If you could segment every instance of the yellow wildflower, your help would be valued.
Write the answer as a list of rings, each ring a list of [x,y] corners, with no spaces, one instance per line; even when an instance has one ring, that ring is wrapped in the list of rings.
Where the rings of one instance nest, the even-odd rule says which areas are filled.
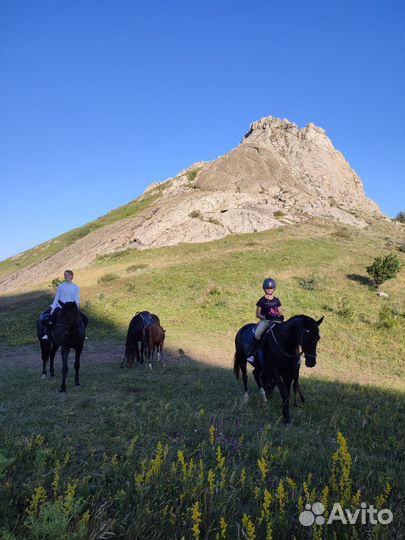
[[[223,516],[220,519],[220,526],[221,532],[220,537],[224,539],[226,538],[228,526]]]
[[[263,481],[265,480],[267,476],[269,471],[269,467],[267,463],[266,459],[263,455],[263,457],[258,459],[257,461],[261,474],[261,475]]]
[[[73,512],[74,506],[74,500],[77,486],[77,482],[69,482],[66,491],[64,499],[64,505],[63,503],[65,513],[67,516],[71,516]]]
[[[197,500],[192,507],[191,509],[192,515],[191,517],[193,524],[191,531],[192,531],[194,536],[195,540],[200,540],[201,530],[200,528],[202,520],[202,515],[200,511],[199,503]]]
[[[90,520],[91,515],[89,510],[86,510],[82,517],[80,521],[80,523],[87,527],[88,524]]]
[[[211,446],[214,447],[215,441],[215,435],[216,429],[214,425],[212,424],[209,429],[210,435]]]
[[[208,473],[208,480],[209,490],[212,496],[214,494],[215,488],[215,480],[216,480],[214,471],[211,468]]]
[[[280,480],[277,490],[277,498],[281,512],[285,512],[285,507],[287,496],[283,480]]]
[[[269,521],[270,517],[270,507],[273,500],[273,496],[272,495],[267,489],[264,489],[264,495],[263,500],[261,517],[266,521]]]
[[[53,493],[55,500],[58,496],[60,481],[60,464],[59,460],[57,460],[55,466],[55,474],[54,479],[52,483]]]
[[[26,511],[31,516],[35,516],[38,512],[43,504],[47,501],[47,494],[45,488],[42,486],[38,486],[34,491],[29,506]]]
[[[255,540],[256,538],[256,533],[254,525],[249,515],[245,514],[244,513],[242,520],[243,526],[245,530],[247,540]]]

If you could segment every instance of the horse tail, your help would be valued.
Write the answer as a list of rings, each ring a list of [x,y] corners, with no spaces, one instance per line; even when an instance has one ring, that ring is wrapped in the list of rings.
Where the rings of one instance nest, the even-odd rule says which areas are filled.
[[[235,337],[235,345],[234,364],[233,369],[236,379],[239,379],[241,369],[240,366],[240,359],[239,346],[240,348],[239,339],[239,330]]]
[[[234,365],[233,369],[236,379],[239,379],[240,373],[240,371],[239,356],[237,352],[235,352],[234,359]]]

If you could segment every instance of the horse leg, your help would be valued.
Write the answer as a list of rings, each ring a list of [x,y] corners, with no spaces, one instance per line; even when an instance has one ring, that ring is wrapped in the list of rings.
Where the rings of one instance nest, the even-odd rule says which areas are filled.
[[[50,347],[49,340],[42,340],[41,338],[40,342],[41,352],[42,363],[43,361],[42,379],[46,379],[47,377],[47,363],[49,356]]]
[[[262,398],[263,402],[267,402],[266,393],[264,388],[262,384],[261,373],[261,369],[257,367],[256,366],[253,370],[253,374],[260,393]]]
[[[156,349],[155,344],[150,344],[148,353],[149,351],[148,360],[149,358],[148,366],[152,371],[153,369],[153,363],[155,356]]]
[[[75,349],[75,361],[74,365],[75,371],[75,386],[81,386],[80,383],[79,377],[80,363],[80,356],[82,351],[82,347],[78,347],[80,348]]]
[[[66,392],[66,378],[68,371],[68,361],[69,347],[64,346],[63,345],[61,349],[62,361],[62,381],[61,386],[59,391],[62,392]]]
[[[242,358],[244,359],[239,358],[239,364],[242,375],[242,379],[243,381],[245,393],[244,396],[244,400],[246,404],[249,400],[248,390],[247,383],[248,379],[247,372],[247,364],[246,359]]]
[[[293,383],[294,397],[294,405],[297,406],[298,406],[297,399],[297,393],[300,398],[301,402],[304,403],[305,401],[305,399],[301,390],[300,384],[299,384],[298,380],[295,380],[295,378]]]
[[[57,345],[52,345],[50,353],[50,377],[55,377],[54,366],[54,361],[55,357],[58,347]]]
[[[273,377],[270,381],[270,382],[264,380],[263,377],[264,374],[262,374],[262,382],[264,389],[265,387],[266,395],[267,399],[270,399],[274,390],[274,389],[276,386],[276,382]]]
[[[282,401],[282,412],[285,425],[286,424],[290,424],[291,420],[289,412],[289,403],[290,393],[289,389],[291,384],[291,380],[290,379],[288,387],[283,381],[277,371],[278,370],[273,370],[274,379],[280,392],[281,397]]]
[[[166,365],[164,361],[163,350],[163,345],[161,342],[158,346],[158,358],[163,365],[165,368],[166,366]]]

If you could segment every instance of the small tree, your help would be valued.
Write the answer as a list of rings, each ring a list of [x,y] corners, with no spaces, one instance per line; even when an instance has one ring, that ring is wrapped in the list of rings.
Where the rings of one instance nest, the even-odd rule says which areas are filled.
[[[405,223],[405,211],[400,211],[395,218],[395,220],[401,223]]]
[[[367,267],[367,272],[370,276],[374,284],[377,289],[386,281],[395,277],[398,273],[402,265],[398,258],[395,254],[390,254],[383,257],[379,257],[375,258],[372,264]]]

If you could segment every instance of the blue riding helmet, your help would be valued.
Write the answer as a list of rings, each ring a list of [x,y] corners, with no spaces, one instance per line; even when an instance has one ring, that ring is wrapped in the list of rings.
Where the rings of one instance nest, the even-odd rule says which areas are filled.
[[[274,279],[270,278],[266,278],[263,282],[263,286],[262,284],[264,290],[271,288],[274,289],[276,288],[276,282]]]

